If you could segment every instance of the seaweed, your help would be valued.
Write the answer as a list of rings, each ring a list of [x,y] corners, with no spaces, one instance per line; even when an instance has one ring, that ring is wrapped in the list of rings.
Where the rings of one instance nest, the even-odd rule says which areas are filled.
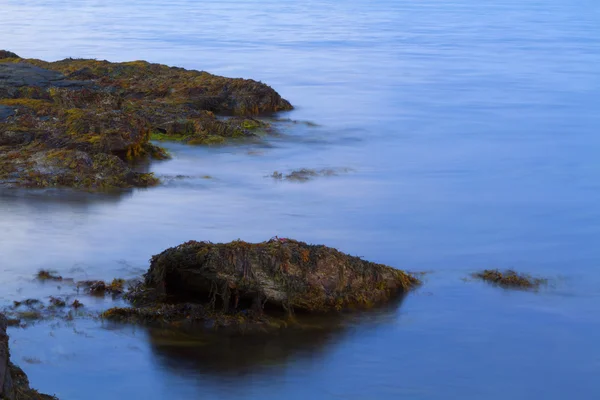
[[[84,306],[78,299],[76,299],[71,303],[71,307],[75,309],[78,309]]]
[[[327,168],[318,170],[305,168],[300,168],[302,169],[294,170],[287,174],[282,174],[284,173],[278,171],[274,171],[270,176],[274,179],[279,180],[286,180],[296,182],[306,182],[315,178],[324,176],[326,177],[339,175],[341,173],[345,173],[351,170],[347,168],[336,168],[338,169]]]
[[[496,269],[494,270],[485,270],[473,274],[473,277],[503,288],[520,289],[537,289],[542,285],[547,283],[547,279],[543,278],[538,278],[516,272],[511,270],[500,271]]]
[[[37,274],[37,279],[43,281],[61,281],[63,280],[62,276],[58,275],[57,275],[55,271],[45,270],[39,270]]]

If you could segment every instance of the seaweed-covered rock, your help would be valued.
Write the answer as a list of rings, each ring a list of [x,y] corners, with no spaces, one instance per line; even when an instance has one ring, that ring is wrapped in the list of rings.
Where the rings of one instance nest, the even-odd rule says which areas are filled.
[[[226,311],[245,309],[276,309],[284,311],[324,312],[355,308],[364,308],[383,303],[398,295],[406,292],[419,282],[416,278],[402,271],[347,255],[326,246],[312,245],[289,239],[276,239],[256,244],[239,241],[223,244],[191,241],[165,251],[152,258],[150,268],[145,277],[145,286],[154,289],[168,301],[173,302],[190,301],[198,303],[207,303]]]
[[[51,400],[57,398],[42,394],[30,388],[28,379],[24,372],[18,367],[11,363],[8,342],[9,339],[6,333],[7,325],[7,321],[4,315],[0,314],[0,399],[13,400]]]
[[[547,279],[528,276],[530,275],[521,274],[511,270],[502,271],[496,270],[486,270],[473,274],[473,277],[504,288],[521,289],[537,289],[543,284],[547,283]]]
[[[303,327],[301,319],[294,318],[294,314],[325,313],[369,308],[399,299],[420,282],[414,276],[387,266],[366,261],[324,246],[312,245],[293,240],[276,238],[266,242],[255,244],[239,241],[223,244],[191,241],[165,251],[152,257],[150,268],[142,284],[132,287],[125,297],[134,305],[128,308],[112,308],[102,314],[103,318],[116,321],[190,327],[238,333],[277,331],[290,326]]]
[[[269,86],[252,80],[226,78],[199,71],[194,71],[141,61],[121,63],[71,58],[55,62],[19,58],[15,53],[0,50],[0,185],[36,187],[64,186],[94,189],[154,186],[158,181],[152,174],[137,172],[130,164],[142,158],[166,158],[166,153],[149,140],[176,140],[196,144],[220,143],[229,138],[250,137],[257,128],[269,128],[266,123],[253,119],[253,115],[292,109],[291,105]],[[218,113],[237,117],[219,119]]]
[[[124,291],[125,280],[116,278],[110,283],[102,281],[86,281],[78,282],[77,285],[78,288],[83,287],[89,294],[97,296],[103,296],[106,294],[110,294],[114,296],[121,295]]]
[[[23,62],[16,62],[12,63],[0,63],[0,89],[4,95],[14,96],[19,94],[26,88],[30,87],[45,88],[53,87],[62,88],[82,89],[84,88],[93,89],[96,85],[91,81],[70,80],[59,72],[42,68]]]

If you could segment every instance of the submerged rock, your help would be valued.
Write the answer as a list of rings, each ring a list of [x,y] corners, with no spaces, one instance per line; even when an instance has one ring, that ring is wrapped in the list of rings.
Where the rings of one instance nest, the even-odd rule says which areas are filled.
[[[547,279],[535,278],[528,275],[518,273],[511,270],[507,270],[502,272],[498,270],[486,270],[473,274],[474,277],[495,285],[505,288],[528,289],[535,289],[539,287],[543,284],[547,283]]]
[[[25,373],[17,366],[13,364],[10,360],[9,344],[8,342],[9,338],[6,332],[7,326],[7,321],[4,315],[0,314],[0,399],[13,400],[49,400],[56,399],[55,397],[41,394],[29,387],[29,381]]]
[[[166,151],[150,143],[151,139],[184,141],[191,144],[220,143],[228,138],[253,136],[253,131],[269,125],[250,116],[291,109],[291,105],[269,86],[252,80],[226,78],[199,71],[194,71],[141,61],[119,63],[71,58],[55,62],[19,58],[15,53],[0,50],[0,185],[34,187],[62,186],[95,189],[155,186],[159,182],[152,174],[139,172],[132,167],[131,162],[148,157],[161,159],[167,157]],[[218,118],[216,114],[235,115],[231,118]]]
[[[274,179],[281,180],[285,179],[286,180],[298,182],[306,182],[317,177],[326,176],[324,177],[336,176],[342,173],[346,173],[352,171],[348,168],[339,168],[335,169],[327,168],[318,170],[312,169],[303,168],[301,169],[295,170],[285,175],[277,170],[270,176]]]
[[[326,246],[312,245],[289,239],[276,239],[256,244],[239,241],[223,244],[191,241],[167,250],[153,257],[143,287],[133,291],[128,297],[137,308],[108,310],[103,316],[114,319],[150,321],[155,320],[175,321],[185,319],[204,321],[210,320],[211,326],[229,325],[238,322],[235,317],[251,318],[254,324],[285,326],[285,319],[295,313],[321,313],[368,308],[385,303],[407,292],[419,283],[418,279],[402,271],[347,255]]]

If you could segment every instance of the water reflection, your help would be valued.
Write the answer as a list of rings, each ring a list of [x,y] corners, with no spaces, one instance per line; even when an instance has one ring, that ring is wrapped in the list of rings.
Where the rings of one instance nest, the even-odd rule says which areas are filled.
[[[321,357],[329,348],[342,340],[347,328],[340,324],[331,323],[326,326],[322,326],[307,330],[294,330],[266,336],[257,334],[236,336],[220,335],[192,335],[181,332],[167,330],[151,329],[148,336],[153,353],[159,363],[172,372],[188,372],[192,370],[201,374],[223,376],[243,376],[261,373],[270,374],[279,370],[282,365],[306,357]]]
[[[0,212],[8,209],[10,205],[30,207],[32,211],[39,210],[53,204],[84,209],[91,204],[96,203],[102,203],[115,204],[124,199],[132,197],[134,190],[121,190],[110,192],[94,192],[96,193],[67,189],[40,189],[0,188]]]
[[[282,367],[291,362],[297,363],[305,359],[313,360],[322,359],[350,335],[359,332],[364,335],[382,325],[396,322],[398,311],[405,297],[401,297],[384,307],[369,311],[346,314],[335,314],[324,316],[297,316],[299,324],[303,327],[291,327],[276,333],[264,334],[259,333],[247,334],[214,334],[201,331],[185,331],[168,328],[148,328],[148,339],[156,360],[173,373],[194,371],[204,375],[214,375],[224,378],[233,376],[254,379],[258,375],[270,376],[274,373],[283,372]]]

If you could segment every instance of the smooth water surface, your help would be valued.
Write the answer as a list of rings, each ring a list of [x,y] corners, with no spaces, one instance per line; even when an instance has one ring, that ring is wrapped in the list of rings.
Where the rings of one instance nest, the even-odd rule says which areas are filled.
[[[175,158],[150,167],[166,182],[161,187],[115,195],[14,191],[0,191],[0,302],[75,292],[72,287],[33,283],[37,269],[49,268],[76,279],[134,278],[145,271],[150,256],[189,239],[217,241],[263,241],[275,235],[326,244],[364,258],[411,270],[429,271],[423,287],[393,307],[331,323],[319,331],[265,338],[216,338],[114,325],[86,319],[43,323],[11,331],[13,357],[27,371],[34,387],[65,399],[280,399],[532,399],[597,398],[600,394],[600,348],[597,343],[600,319],[600,2],[588,0],[509,0],[279,1],[113,0],[91,1],[1,0],[0,47],[31,58],[91,57],[115,61],[140,59],[260,80],[271,85],[298,108],[275,124],[278,133],[264,142],[209,148],[168,145]],[[510,268],[550,278],[551,285],[537,293],[509,292],[464,279],[475,270],[489,267]],[[301,183],[269,179],[274,170],[285,172],[300,168],[336,168],[341,174]],[[80,298],[90,310],[107,308],[112,302]]]

